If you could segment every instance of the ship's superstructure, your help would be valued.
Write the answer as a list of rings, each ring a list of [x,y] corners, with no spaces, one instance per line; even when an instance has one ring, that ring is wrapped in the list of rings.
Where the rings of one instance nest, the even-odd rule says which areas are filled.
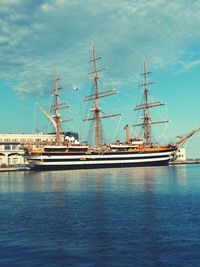
[[[101,58],[96,56],[95,48],[93,46],[93,54],[91,62],[93,65],[93,70],[91,74],[93,75],[93,93],[90,95],[85,97],[85,101],[93,100],[93,106],[92,110],[93,114],[93,117],[85,120],[90,121],[94,121],[95,127],[95,146],[91,146],[67,140],[62,140],[61,135],[62,130],[61,125],[62,119],[60,115],[60,106],[57,79],[54,70],[54,92],[55,104],[53,108],[54,114],[52,115],[47,112],[40,106],[40,108],[53,124],[56,132],[56,142],[52,144],[30,146],[29,144],[24,144],[23,146],[26,151],[26,157],[33,169],[38,170],[71,169],[105,168],[112,167],[124,167],[149,166],[168,165],[170,160],[173,158],[177,148],[176,144],[172,145],[156,146],[152,143],[150,126],[157,122],[152,122],[149,111],[149,108],[156,106],[162,105],[160,102],[148,103],[148,88],[146,64],[144,66],[144,91],[145,101],[142,105],[138,105],[136,109],[144,109],[144,120],[143,122],[144,132],[145,143],[142,138],[131,138],[127,124],[125,127],[126,133],[126,141],[109,144],[102,144],[102,139],[101,120],[105,118],[116,116],[120,116],[122,114],[116,114],[104,116],[102,114],[99,102],[101,98],[115,94],[115,90],[99,91],[98,84],[98,74],[101,70],[97,70],[97,60]]]

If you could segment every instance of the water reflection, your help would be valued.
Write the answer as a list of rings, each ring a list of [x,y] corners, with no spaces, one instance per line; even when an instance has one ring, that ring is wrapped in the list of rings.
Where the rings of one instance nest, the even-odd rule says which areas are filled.
[[[92,246],[94,249],[94,253],[99,257],[95,260],[96,262],[95,266],[99,267],[103,266],[107,266],[107,262],[105,250],[106,250],[106,247],[109,243],[109,236],[106,230],[107,216],[105,216],[105,196],[103,191],[104,189],[104,184],[105,176],[104,178],[105,173],[100,172],[102,171],[97,171],[96,176],[96,191],[94,201],[92,205],[92,210],[94,211],[95,217],[96,218],[93,227],[94,227],[93,236],[91,242],[92,242]]]
[[[121,190],[129,192],[134,191],[144,191],[148,192],[156,190],[164,191],[177,186],[187,187],[188,177],[188,166],[184,165],[179,166],[163,167],[139,168],[111,169],[97,170],[87,170],[67,171],[45,172],[8,172],[0,173],[0,191],[3,193],[10,192],[29,192],[38,191],[42,192],[57,191],[68,191],[75,192],[96,190],[100,192],[104,190],[118,191]]]
[[[116,169],[48,172],[24,172],[0,173],[0,183],[1,201],[0,220],[5,223],[0,224],[2,229],[0,243],[3,261],[13,258],[9,266],[15,265],[22,266],[20,259],[25,258],[28,266],[38,266],[37,259],[40,258],[40,266],[55,266],[55,262],[48,260],[54,258],[58,260],[57,266],[79,266],[83,263],[87,266],[140,266],[163,266],[163,256],[167,266],[174,266],[168,258],[169,244],[176,244],[175,238],[177,231],[179,240],[187,234],[191,238],[191,231],[194,237],[199,226],[186,231],[189,223],[193,226],[196,221],[192,220],[194,216],[198,217],[199,195],[200,183],[198,166],[172,166],[174,167]],[[15,259],[12,255],[15,250]],[[189,195],[190,201],[186,200]]]
[[[172,166],[171,169],[172,174],[171,176],[175,179],[178,184],[183,186],[187,186],[188,176],[187,169],[188,171],[188,166],[183,164],[184,165]]]

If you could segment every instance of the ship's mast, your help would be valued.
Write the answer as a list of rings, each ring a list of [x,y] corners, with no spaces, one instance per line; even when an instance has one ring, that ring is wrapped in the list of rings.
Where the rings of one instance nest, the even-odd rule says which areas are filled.
[[[101,121],[100,114],[101,110],[99,104],[98,91],[98,82],[99,76],[98,78],[98,73],[96,65],[96,61],[102,57],[97,58],[96,56],[96,52],[94,46],[93,47],[93,58],[91,61],[93,64],[93,72],[94,90],[94,108],[93,108],[95,124],[95,134],[96,144],[99,148],[102,144],[102,136]]]
[[[127,125],[125,125],[124,130],[125,128],[126,136],[126,143],[129,143],[130,141],[130,135],[129,126]]]
[[[55,66],[53,69],[53,89],[54,103],[51,107],[50,113],[48,113],[43,107],[38,104],[38,105],[40,109],[44,114],[51,122],[55,129],[56,135],[56,144],[58,145],[62,145],[62,132],[61,123],[70,121],[73,119],[65,120],[64,120],[61,118],[60,109],[70,108],[69,107],[67,104],[68,103],[60,103],[59,100],[59,89],[62,89],[58,87],[58,80],[59,80],[56,76]],[[51,113],[52,111],[53,113],[52,115]]]
[[[135,126],[143,126],[144,132],[144,138],[146,141],[146,145],[152,145],[152,138],[151,125],[154,124],[165,123],[169,121],[163,121],[153,122],[151,118],[150,111],[149,109],[155,107],[161,106],[165,104],[158,102],[149,102],[149,92],[148,85],[155,83],[153,82],[148,82],[147,76],[151,73],[149,72],[147,72],[147,66],[145,61],[144,63],[144,73],[142,74],[144,77],[144,83],[142,84],[144,91],[144,103],[136,106],[135,109],[135,110],[139,110],[143,109],[143,123],[132,125]]]
[[[97,60],[101,59],[103,57],[97,57],[95,48],[93,45],[92,54],[92,60],[89,62],[91,62],[93,66],[93,70],[90,74],[94,75],[93,76],[93,90],[94,94],[90,95],[85,97],[84,101],[93,100],[93,107],[91,111],[94,113],[93,118],[85,119],[83,120],[86,121],[93,120],[95,123],[95,143],[97,147],[101,147],[102,145],[102,128],[101,119],[104,118],[112,117],[116,116],[120,116],[122,114],[114,114],[105,116],[101,116],[101,109],[99,103],[99,99],[105,97],[110,96],[115,94],[117,93],[113,90],[110,90],[99,92],[98,84],[99,78],[98,73],[105,69],[97,69]]]
[[[60,79],[56,78],[56,74],[55,67],[53,69],[53,77],[54,87],[53,92],[54,94],[55,104],[53,108],[55,113],[54,113],[53,117],[56,124],[56,140],[58,145],[61,145],[62,143],[62,136],[61,121],[60,108],[59,101],[58,80]]]
[[[144,62],[144,86],[143,84],[144,88],[144,137],[146,140],[146,142],[148,145],[152,143],[151,130],[150,123],[151,125],[151,118],[148,105],[148,90],[147,75],[147,71],[146,62]]]
[[[56,143],[57,145],[61,145],[62,143],[62,134],[61,123],[70,121],[72,120],[62,120],[60,113],[60,109],[66,108],[70,107],[65,103],[59,103],[59,89],[61,89],[62,88],[58,88],[58,78],[56,78],[56,74],[55,67],[53,69],[53,89],[54,101],[54,105],[51,106],[51,108],[50,112],[53,112],[53,114],[48,113],[43,107],[38,104],[38,105],[40,109],[44,114],[51,122],[55,129],[56,135]]]

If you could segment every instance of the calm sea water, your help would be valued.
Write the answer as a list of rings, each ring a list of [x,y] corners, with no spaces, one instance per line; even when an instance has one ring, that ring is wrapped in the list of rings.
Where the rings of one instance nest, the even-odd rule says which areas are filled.
[[[0,266],[51,266],[90,267],[163,266],[200,266],[200,165],[188,165],[183,166],[144,168],[115,169],[77,171],[33,172],[18,172],[0,173]]]

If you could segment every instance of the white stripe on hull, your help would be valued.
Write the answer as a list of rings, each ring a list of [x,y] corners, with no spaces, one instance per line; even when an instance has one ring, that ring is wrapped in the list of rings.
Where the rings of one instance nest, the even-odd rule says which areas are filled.
[[[152,157],[165,156],[169,156],[174,152],[172,151],[168,151],[164,152],[146,153],[139,153],[121,154],[111,155],[107,154],[99,155],[88,155],[84,154],[76,155],[48,155],[32,156],[28,156],[27,159],[36,159],[41,160],[56,159],[54,160],[63,159],[61,160],[68,159],[77,159],[84,158],[88,160],[91,159],[96,159],[113,158],[111,159],[120,158],[128,158],[133,157],[137,158],[146,157]]]
[[[140,159],[120,160],[107,160],[99,161],[101,160],[96,161],[92,160],[93,161],[86,160],[88,161],[75,161],[53,162],[42,162],[44,161],[35,162],[34,165],[41,166],[53,166],[51,165],[60,166],[65,166],[78,165],[92,165],[111,164],[115,164],[132,163],[137,163],[153,162],[166,161],[170,159],[169,155],[165,157],[157,158],[153,158],[147,159],[149,158],[144,159]]]

